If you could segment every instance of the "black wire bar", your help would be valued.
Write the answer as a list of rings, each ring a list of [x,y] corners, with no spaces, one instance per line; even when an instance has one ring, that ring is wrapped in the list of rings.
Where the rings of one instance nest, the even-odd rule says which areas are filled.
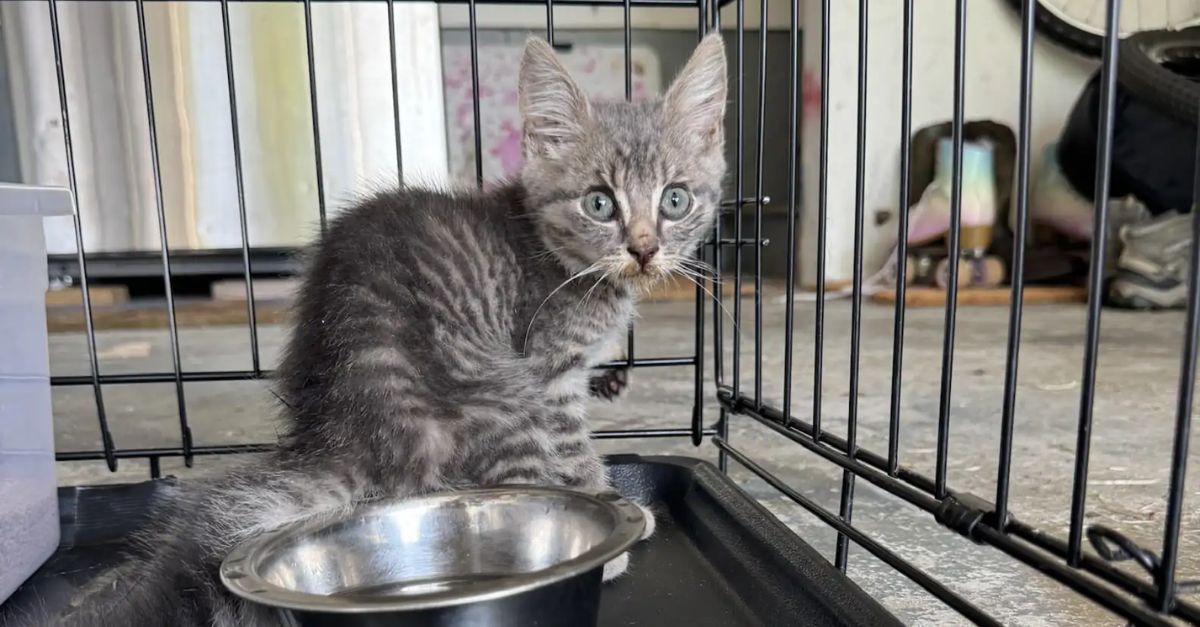
[[[1160,562],[1152,567],[1159,591],[1158,610],[1168,613],[1174,605],[1177,592],[1176,571],[1180,546],[1181,523],[1186,487],[1185,479],[1188,461],[1188,452],[1192,421],[1197,363],[1198,338],[1200,338],[1200,247],[1195,244],[1200,241],[1200,149],[1195,156],[1195,166],[1193,178],[1192,231],[1189,266],[1187,310],[1184,341],[1182,348],[1169,488]]]
[[[246,293],[247,321],[248,325],[252,368],[256,372],[261,370],[258,327],[252,275],[251,257],[245,195],[241,143],[234,64],[228,0],[221,0],[221,10],[224,50],[226,64],[227,86],[230,108],[231,131],[235,178],[237,196],[243,270]]]
[[[397,166],[397,185],[404,185],[403,172],[402,135],[400,107],[400,100],[398,70],[398,48],[396,39],[395,18],[395,0],[387,0],[389,52],[392,94],[394,135],[395,151]]]
[[[946,496],[952,392],[953,361],[957,314],[957,298],[961,251],[963,150],[964,146],[963,132],[965,105],[966,0],[956,0],[955,7],[953,112],[952,121],[953,162],[951,188],[951,215],[949,232],[947,236],[948,254],[948,272],[938,417],[935,478],[937,496],[942,497]]]
[[[763,399],[763,371],[762,367],[763,347],[762,327],[763,319],[762,277],[763,273],[763,212],[766,200],[764,193],[764,131],[766,124],[766,75],[768,56],[767,29],[769,0],[760,0],[759,43],[759,60],[758,75],[759,81],[756,144],[756,155],[754,219],[754,241],[759,243],[755,247],[754,264],[754,396],[757,404],[761,404]],[[741,329],[740,290],[736,300],[735,323]],[[734,354],[740,364],[740,344]],[[740,381],[735,373],[735,381]],[[741,223],[740,213],[737,221]]]
[[[823,384],[825,304],[826,285],[828,181],[829,114],[830,107],[829,96],[830,74],[831,0],[821,0],[821,56],[820,60],[821,90],[821,102],[819,139],[817,245],[816,260],[816,298],[814,311],[812,420],[819,438],[821,432]]]
[[[72,217],[76,250],[75,258],[78,265],[81,287],[89,370],[85,383],[92,386],[103,451],[103,457],[110,471],[116,471],[119,459],[108,421],[97,354],[93,308],[91,300],[82,222],[78,204],[79,196],[64,66],[56,0],[48,0],[48,7],[63,132],[69,186],[76,203]]]
[[[1066,563],[1067,545],[1010,517],[1006,531],[997,530],[990,522],[995,513],[993,504],[975,495],[949,490],[944,497],[937,496],[935,480],[901,465],[890,475],[887,457],[860,446],[851,457],[849,442],[825,430],[819,441],[815,438],[812,423],[793,415],[789,422],[782,411],[769,405],[760,407],[747,395],[735,396],[729,387],[718,388],[718,400],[730,413],[745,415],[780,435],[892,495],[935,516],[937,521],[974,542],[993,546],[1117,614],[1143,625],[1170,625],[1167,617],[1147,605],[1158,601],[1158,587],[1151,582],[1133,575],[1098,557],[1086,555],[1078,567]],[[1169,614],[1193,622],[1200,621],[1200,606],[1176,597]],[[954,607],[954,600],[939,596],[941,600]],[[847,529],[834,525],[844,535]]]
[[[889,473],[893,474],[899,463],[899,447],[903,358],[906,304],[908,208],[910,190],[911,158],[913,19],[913,0],[904,0],[901,105],[900,168],[896,259],[897,263],[896,296],[894,315],[891,393],[888,434],[888,458]]]
[[[830,118],[831,0],[820,0],[821,100],[817,194],[813,402],[810,416],[794,414],[792,388],[796,275],[798,258],[801,119],[800,0],[790,2],[788,82],[786,297],[784,301],[783,395],[776,408],[763,395],[764,303],[764,209],[770,202],[764,186],[765,130],[767,123],[768,14],[766,0],[760,0],[755,180],[745,180],[745,0],[527,0],[546,9],[546,36],[555,43],[554,6],[604,6],[623,10],[624,88],[626,101],[633,96],[633,7],[673,6],[696,11],[698,37],[721,28],[720,8],[730,4],[736,12],[736,66],[731,113],[736,119],[733,154],[732,198],[721,203],[722,215],[734,216],[731,235],[720,221],[699,255],[711,247],[713,293],[696,284],[693,354],[636,358],[632,327],[625,357],[602,365],[608,368],[692,367],[693,401],[690,423],[666,428],[603,430],[593,434],[597,439],[662,438],[713,439],[722,470],[731,458],[838,532],[833,564],[846,570],[850,543],[857,544],[977,624],[998,624],[987,612],[853,525],[852,515],[858,478],[931,515],[940,523],[976,543],[990,545],[1134,623],[1165,626],[1171,618],[1200,624],[1200,604],[1182,595],[1197,583],[1179,580],[1180,540],[1200,329],[1200,245],[1190,251],[1191,268],[1162,545],[1157,554],[1111,528],[1085,525],[1087,480],[1099,343],[1103,261],[1108,227],[1108,186],[1112,159],[1119,0],[1106,0],[1107,32],[1103,48],[1092,264],[1069,530],[1064,539],[1025,524],[1010,511],[1019,355],[1023,309],[1024,265],[1029,214],[1035,0],[1022,0],[1019,105],[1012,282],[995,502],[952,489],[947,478],[959,265],[961,251],[967,0],[955,1],[951,203],[948,282],[940,376],[936,460],[932,477],[901,464],[900,449],[907,215],[902,209],[897,230],[898,281],[893,330],[887,449],[884,455],[858,445],[858,401],[863,309],[868,54],[868,0],[859,0],[856,145],[848,422],[844,438],[822,427]],[[135,0],[160,245],[152,271],[162,275],[172,362],[171,370],[107,375],[99,369],[87,262],[103,262],[103,255],[87,255],[81,215],[74,215],[77,272],[82,288],[89,373],[50,378],[53,386],[90,386],[94,393],[102,445],[96,450],[58,451],[58,461],[104,460],[113,471],[121,459],[147,458],[152,476],[161,476],[161,459],[182,457],[189,466],[194,456],[269,452],[274,444],[194,445],[184,395],[184,383],[265,380],[275,373],[262,367],[252,278],[255,272],[248,223],[229,4],[259,0],[210,0],[220,5],[241,241],[239,270],[245,282],[251,368],[243,370],[185,371],[182,365],[146,29],[145,4],[161,0]],[[811,500],[729,442],[730,418],[741,415],[843,470],[839,506],[836,514]],[[174,383],[181,437],[178,446],[122,449],[115,445],[105,408],[104,385]],[[910,193],[913,80],[914,0],[903,0],[902,86],[900,96],[900,202],[905,209]],[[327,221],[311,4],[336,0],[290,0],[303,6],[318,211],[323,229]],[[476,183],[483,181],[477,4],[520,4],[507,0],[461,0],[467,5],[471,54]],[[57,2],[48,0],[70,187],[78,191]],[[396,0],[369,0],[386,4],[397,173],[402,182],[399,62],[395,9]],[[742,290],[750,252],[753,276],[753,390],[742,357]],[[706,299],[711,300],[717,423],[705,425],[705,340]],[[733,255],[733,333],[725,334],[721,271]],[[732,336],[732,376],[726,381],[725,335]],[[1200,239],[1200,201],[1193,210],[1193,239]],[[1122,568],[1124,560],[1134,560],[1142,570]],[[745,234],[747,216],[753,216],[752,234]],[[1200,158],[1197,154],[1196,175],[1200,192]]]
[[[735,11],[736,44],[735,101],[735,136],[734,197],[738,202],[734,212],[733,241],[740,243],[743,239],[744,205],[740,202],[744,195],[744,106],[745,34],[744,30],[745,12],[745,0],[736,0]],[[743,251],[741,245],[734,248],[734,282],[732,292],[733,305],[732,374],[734,388],[740,390],[741,378],[741,341],[743,262]],[[724,385],[724,368],[723,364],[724,342],[720,324],[714,327],[716,385]],[[721,407],[718,422],[719,437],[724,441],[728,441],[730,416],[725,409]],[[727,452],[723,449],[718,452],[718,466],[721,471],[727,471],[728,459]],[[720,276],[724,269],[719,247],[714,249],[716,273]],[[719,299],[714,308],[714,317],[719,321],[726,310]],[[717,224],[719,240],[721,223],[720,217]],[[722,296],[722,286],[718,285],[717,295]]]
[[[150,153],[154,187],[161,255],[162,275],[166,304],[169,340],[173,370],[173,380],[175,389],[182,448],[186,465],[192,466],[192,436],[189,424],[182,375],[181,356],[171,271],[171,265],[166,216],[163,195],[155,110],[145,17],[145,8],[143,0],[137,0],[136,9],[145,102],[146,106]]]
[[[1068,545],[1068,563],[1075,567],[1081,563],[1088,473],[1098,357],[1103,285],[1103,267],[1107,246],[1110,174],[1111,170],[1119,22],[1120,0],[1106,0],[1106,32],[1100,81],[1099,124],[1097,139],[1097,157],[1094,196],[1095,207],[1088,287],[1087,328],[1084,343],[1084,355],[1078,423]]]
[[[788,102],[787,185],[788,192],[787,233],[785,279],[785,310],[783,360],[783,382],[782,407],[786,416],[790,416],[792,407],[792,378],[793,370],[796,268],[797,260],[797,204],[796,200],[799,154],[799,0],[792,0],[789,15],[789,79]]]
[[[837,530],[840,537],[848,538],[941,600],[967,618],[979,625],[998,626],[1002,624],[992,618],[982,610],[945,586],[929,575],[853,526],[842,517],[831,512],[792,488],[785,482],[755,462],[746,454],[736,449],[719,437],[713,440],[720,449],[734,458],[737,462],[793,501],[813,514],[824,523]]]
[[[704,413],[706,402],[704,391],[705,318],[706,294],[704,286],[705,278],[696,278],[694,321],[694,347],[695,363],[693,373],[693,405],[691,415],[691,441],[694,446],[700,446],[705,438]],[[709,30],[709,20],[708,16],[709,0],[698,0],[697,5],[698,26],[697,31],[698,41],[703,39]],[[630,27],[628,1],[626,0],[626,77],[627,101],[630,100],[630,66],[629,31]],[[701,246],[696,255],[699,262],[703,263],[705,247]],[[719,288],[713,295],[714,306],[720,307]],[[719,268],[715,268],[713,274],[718,276],[714,279],[714,286],[719,280]],[[631,331],[630,347],[632,350],[632,329]]]
[[[306,46],[306,56],[309,84],[310,110],[312,125],[316,190],[321,233],[324,234],[327,227],[327,213],[323,163],[321,145],[320,120],[318,103],[314,40],[311,5],[311,0],[303,0]]]
[[[866,168],[866,137],[868,85],[868,0],[860,0],[858,14],[858,64],[857,71],[858,91],[856,117],[856,164],[855,201],[850,342],[849,389],[846,438],[849,456],[854,457],[857,449],[858,403],[861,349],[864,215]],[[840,490],[839,515],[846,524],[850,524],[852,519],[855,488],[855,475],[848,470],[844,470]],[[849,543],[847,536],[839,532],[835,548],[835,566],[844,573],[848,567]]]
[[[1022,35],[1019,137],[1018,141],[1016,205],[1016,230],[1014,234],[1011,303],[1009,320],[1008,337],[996,494],[996,517],[994,524],[1002,531],[1007,517],[1012,458],[1012,446],[1015,424],[1016,392],[1023,304],[1024,270],[1028,216],[1031,121],[1032,58],[1035,0],[1023,0],[1021,17]]]

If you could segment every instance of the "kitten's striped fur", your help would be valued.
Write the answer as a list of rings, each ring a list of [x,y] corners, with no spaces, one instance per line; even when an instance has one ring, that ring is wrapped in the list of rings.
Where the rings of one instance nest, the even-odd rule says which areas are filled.
[[[560,484],[594,491],[608,488],[604,469],[590,442],[584,407],[593,370],[632,319],[636,294],[671,272],[689,272],[686,262],[714,222],[724,170],[722,134],[726,79],[723,47],[717,35],[705,39],[664,100],[636,104],[588,102],[543,41],[529,40],[520,72],[526,163],[520,180],[494,191],[450,193],[410,189],[378,195],[339,215],[314,251],[298,300],[296,322],[279,374],[278,393],[285,404],[279,450],[210,482],[183,485],[162,504],[158,524],[142,536],[139,559],[95,583],[72,617],[82,625],[273,625],[273,618],[225,594],[215,568],[233,543],[284,523],[336,511],[365,498],[410,495],[471,485],[510,483]],[[695,198],[691,212],[675,222],[658,216],[659,197],[669,184],[685,184]],[[596,185],[611,188],[620,211],[617,220],[603,223],[586,216],[579,204]],[[656,239],[660,252],[641,273],[626,249],[633,236]],[[625,556],[606,567],[606,578],[621,574],[628,560]]]

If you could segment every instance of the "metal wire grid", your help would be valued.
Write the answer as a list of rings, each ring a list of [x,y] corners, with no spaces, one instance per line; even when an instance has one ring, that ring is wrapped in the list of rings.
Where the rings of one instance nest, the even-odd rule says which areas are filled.
[[[161,274],[163,278],[172,361],[172,371],[123,374],[102,374],[99,370],[87,265],[89,257],[84,249],[80,218],[75,216],[78,273],[82,292],[90,374],[52,377],[53,386],[89,385],[94,391],[102,450],[60,451],[55,455],[59,461],[105,460],[110,470],[116,470],[120,458],[148,458],[152,477],[159,477],[161,457],[183,457],[189,467],[195,455],[204,455],[258,452],[270,449],[273,444],[259,443],[206,446],[193,443],[184,390],[184,383],[267,379],[274,373],[261,365],[252,277],[252,258],[248,238],[240,134],[236,112],[238,106],[229,13],[230,0],[187,0],[193,2],[219,2],[221,10],[236,185],[237,191],[243,277],[247,285],[247,327],[252,366],[251,370],[184,371],[181,363],[171,271],[172,255],[166,233],[153,98],[145,21],[145,0],[131,0],[136,7],[141,60],[145,88],[160,240]],[[119,448],[109,428],[103,393],[105,385],[174,382],[180,428],[179,447]],[[703,427],[704,321],[705,292],[698,286],[696,301],[696,340],[692,355],[636,358],[636,337],[632,327],[628,334],[626,359],[610,362],[607,367],[694,367],[696,384],[691,427],[597,431],[596,438],[656,438],[691,437],[696,441],[717,431]],[[327,222],[322,163],[311,0],[249,0],[303,3],[319,220],[323,232]],[[76,188],[75,165],[58,18],[58,0],[48,0],[70,187]],[[600,3],[624,8],[625,98],[632,96],[631,17],[632,5],[696,7],[695,2],[680,0],[622,1]],[[390,48],[395,142],[399,178],[402,174],[396,46],[394,0],[364,0],[387,5]],[[481,155],[476,1],[469,1],[468,9],[476,155]],[[553,0],[547,2],[547,37],[554,41]],[[476,182],[482,184],[482,160],[475,160]],[[718,240],[720,246],[738,246],[753,243]],[[702,7],[699,12],[701,33],[708,12]],[[576,0],[559,0],[560,5],[589,4]]]
[[[1102,272],[1091,273],[1069,534],[1065,540],[1020,522],[1008,510],[1024,280],[1023,274],[1028,216],[1031,104],[1035,0],[1022,1],[1017,172],[1017,219],[996,494],[994,501],[949,489],[947,475],[959,265],[950,263],[944,323],[935,471],[932,478],[901,465],[898,444],[904,330],[905,266],[899,263],[893,335],[892,376],[887,455],[857,446],[858,386],[863,288],[863,247],[868,19],[868,0],[858,1],[857,146],[848,413],[845,437],[822,429],[822,389],[829,122],[828,89],[822,89],[817,234],[817,294],[815,312],[813,407],[808,418],[792,412],[792,343],[794,316],[795,212],[796,58],[798,0],[792,0],[790,26],[789,167],[788,258],[782,403],[774,406],[762,395],[762,326],[760,289],[755,290],[755,387],[751,394],[742,389],[739,335],[734,334],[732,385],[726,385],[719,364],[716,374],[722,417],[715,442],[723,469],[731,458],[839,532],[834,564],[844,572],[848,562],[848,544],[853,541],[977,624],[1000,624],[980,608],[852,525],[855,478],[860,478],[935,516],[940,523],[976,542],[992,546],[1038,570],[1115,613],[1138,624],[1165,625],[1173,618],[1200,623],[1200,605],[1180,598],[1176,571],[1200,319],[1200,247],[1193,247],[1185,333],[1163,541],[1158,553],[1140,547],[1114,529],[1083,524],[1101,314]],[[743,415],[844,469],[837,514],[802,495],[729,442],[727,415]],[[1091,267],[1102,267],[1108,218],[1108,177],[1112,156],[1119,0],[1107,0],[1101,81],[1102,85]],[[953,154],[949,258],[958,258],[961,227],[967,0],[955,0],[952,142]],[[912,100],[913,0],[903,1],[900,206],[908,206]],[[831,0],[821,0],[821,85],[829,85]],[[906,257],[907,216],[901,211],[898,227],[899,259]],[[1113,562],[1134,559],[1146,572],[1147,578],[1118,569]],[[742,0],[738,0],[738,63],[742,63]],[[761,281],[761,237],[756,237],[755,281]],[[735,249],[735,281],[741,285],[742,250]],[[741,118],[742,75],[737,72],[737,116]],[[737,188],[741,188],[741,140],[738,136]],[[761,207],[755,206],[755,235],[761,235]],[[763,110],[760,98],[758,149],[761,156]],[[734,320],[739,329],[742,317],[740,302],[734,301]],[[1200,239],[1200,210],[1195,210],[1194,237]],[[1097,554],[1084,553],[1084,536],[1093,544]],[[759,64],[766,65],[766,49],[762,49]],[[766,6],[760,16],[765,29]]]
[[[597,438],[688,437],[697,444],[709,436],[717,447],[722,470],[731,458],[838,531],[835,566],[846,570],[849,542],[854,542],[977,624],[998,624],[990,615],[852,525],[854,486],[858,477],[921,509],[976,542],[994,546],[1118,614],[1140,624],[1167,624],[1168,616],[1200,623],[1200,606],[1178,597],[1176,568],[1200,319],[1200,248],[1194,246],[1164,540],[1159,554],[1139,547],[1114,530],[1083,525],[1100,319],[1100,274],[1091,277],[1070,527],[1066,541],[1020,522],[1008,513],[1023,286],[1023,267],[1028,208],[1034,0],[1023,0],[1021,22],[1020,123],[1017,162],[1017,222],[995,502],[951,490],[946,482],[957,297],[957,264],[951,264],[945,321],[935,474],[930,478],[901,465],[898,445],[904,322],[904,265],[900,263],[894,327],[891,398],[887,454],[881,455],[857,445],[857,396],[862,304],[868,0],[859,1],[857,147],[851,329],[850,403],[845,437],[821,428],[829,121],[828,90],[823,90],[819,135],[820,146],[813,396],[811,415],[806,418],[792,412],[798,153],[799,0],[792,0],[790,10],[786,328],[783,399],[776,407],[763,396],[763,210],[769,200],[763,193],[764,122],[766,118],[767,2],[761,2],[754,195],[745,197],[744,136],[745,0],[732,0],[736,15],[734,199],[722,205],[735,215],[732,238],[725,239],[719,223],[707,248],[716,268],[726,267],[725,248],[733,248],[734,288],[731,380],[726,381],[720,276],[715,276],[712,298],[697,286],[694,354],[690,356],[635,358],[635,334],[629,331],[628,358],[606,364],[610,367],[693,367],[695,382],[691,427],[600,431]],[[267,450],[271,444],[197,446],[191,438],[184,392],[185,382],[261,379],[272,376],[260,363],[236,114],[231,116],[242,245],[243,275],[248,285],[247,322],[253,366],[249,371],[182,371],[171,287],[171,256],[165,230],[144,17],[144,0],[136,1],[160,232],[161,260],[173,362],[172,372],[104,375],[99,372],[85,252],[78,214],[75,219],[78,266],[83,295],[90,376],[53,377],[53,385],[90,385],[95,397],[103,450],[58,452],[62,461],[104,459],[114,471],[120,458],[149,458],[152,476],[157,476],[161,457],[224,454]],[[744,415],[844,470],[838,513],[833,513],[799,493],[729,442],[730,417]],[[102,394],[105,384],[174,382],[179,410],[180,447],[120,449],[109,431]],[[1120,0],[1107,0],[1096,187],[1093,268],[1104,256],[1117,46],[1116,29]],[[957,254],[961,216],[966,0],[955,0],[951,257]],[[631,95],[631,15],[633,6],[671,6],[696,9],[699,35],[720,26],[717,0],[558,0],[557,5],[597,5],[623,8],[626,99]],[[901,108],[900,206],[907,206],[912,99],[913,0],[902,0],[904,9]],[[303,3],[320,221],[326,223],[310,0],[273,0]],[[747,248],[753,248],[753,390],[745,391],[741,354],[742,290]],[[720,417],[711,427],[704,422],[704,306],[713,301],[714,372]],[[70,183],[76,184],[56,0],[48,0]],[[476,154],[480,154],[477,1],[468,0]],[[189,0],[221,3],[230,111],[238,109],[227,0]],[[829,85],[831,0],[821,0],[821,85]],[[373,0],[387,3],[393,94],[397,85],[394,0]],[[1118,569],[1112,561],[1134,559],[1147,570],[1148,579]],[[555,42],[554,0],[545,0],[547,38]],[[905,256],[906,215],[902,210],[898,226],[899,256]],[[742,214],[752,207],[754,236],[744,238]],[[392,101],[398,164],[401,140],[397,100]],[[1098,556],[1083,552],[1084,535],[1094,544]],[[1200,211],[1196,211],[1193,231],[1200,237]],[[476,180],[482,181],[482,162],[476,161]]]

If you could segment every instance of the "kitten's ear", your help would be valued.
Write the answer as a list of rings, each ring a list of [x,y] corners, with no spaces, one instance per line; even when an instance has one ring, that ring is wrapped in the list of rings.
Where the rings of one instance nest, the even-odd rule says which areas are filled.
[[[572,79],[560,62],[550,45],[540,38],[530,37],[526,42],[519,74],[519,98],[523,124],[523,144],[526,159],[535,156],[552,156],[562,145],[570,143],[579,137],[582,131],[582,123],[589,114],[589,105],[585,95]]]
[[[669,122],[687,135],[705,138],[709,142],[720,139],[723,135],[727,85],[726,70],[726,60],[723,41],[718,33],[711,33],[701,40],[687,63],[669,89],[664,99],[664,109]]]

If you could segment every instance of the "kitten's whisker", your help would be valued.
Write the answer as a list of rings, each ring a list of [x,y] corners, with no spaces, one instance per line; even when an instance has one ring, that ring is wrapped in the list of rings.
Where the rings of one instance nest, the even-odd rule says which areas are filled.
[[[565,245],[546,250],[535,254],[528,257],[532,260],[535,260],[550,256],[557,252],[562,250],[566,248]]]
[[[718,275],[712,267],[707,265],[697,265],[689,264],[683,261],[676,261],[676,265],[681,268],[685,268],[706,277],[711,280],[716,280]]]
[[[699,259],[692,257],[677,255],[673,255],[669,258],[676,263],[687,265],[695,269],[702,270],[711,274],[716,274],[715,268],[711,265]]]
[[[681,267],[672,268],[673,273],[693,283],[707,294],[720,308],[728,320],[733,324],[735,331],[740,331],[738,323],[721,301],[701,282],[692,277],[698,277],[706,282],[710,278],[690,271]]]
[[[547,302],[559,291],[575,280],[598,270],[601,262],[597,261],[586,268],[573,275],[564,281],[553,290],[538,306],[531,317],[523,342],[521,352],[522,356],[526,356],[529,336],[533,325],[538,315]]]
[[[580,308],[585,304],[599,284],[609,277],[613,270],[604,271],[601,275],[588,290],[573,311],[573,314],[579,311]]]
[[[696,269],[681,265],[672,268],[673,272],[685,273],[691,276],[703,279],[706,281],[713,280],[712,276]]]
[[[675,254],[669,254],[664,257],[664,263],[669,266],[673,267],[680,266],[703,273],[714,276],[716,275],[715,269],[707,263],[692,257]]]

